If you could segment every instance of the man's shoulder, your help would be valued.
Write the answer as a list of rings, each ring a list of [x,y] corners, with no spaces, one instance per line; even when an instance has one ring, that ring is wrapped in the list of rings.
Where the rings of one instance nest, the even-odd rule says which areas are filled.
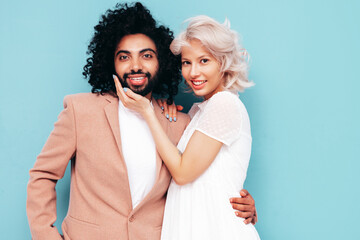
[[[86,105],[95,105],[104,103],[109,102],[115,101],[116,99],[115,97],[108,93],[101,94],[99,93],[78,93],[76,94],[66,95],[64,98],[64,102],[69,102],[69,101],[75,104]]]
[[[176,121],[177,122],[173,122],[169,125],[174,129],[180,129],[180,131],[183,131],[189,123],[190,121],[190,116],[187,114],[181,112],[177,112]]]
[[[107,100],[106,99],[111,101],[116,99],[114,96],[109,93],[99,94],[101,93],[91,93],[87,92],[89,93],[79,93],[67,95],[64,97],[70,99],[73,101],[90,101],[94,100],[97,101],[101,99]]]
[[[178,122],[183,122],[187,125],[190,121],[190,116],[188,114],[180,112],[177,112],[177,122],[180,121]]]
[[[190,118],[187,114],[179,112],[177,112],[177,117],[176,115],[177,120],[176,122],[172,122],[170,123],[167,119],[168,123],[168,131],[167,133],[170,139],[176,146],[181,137],[189,122],[190,122]]]

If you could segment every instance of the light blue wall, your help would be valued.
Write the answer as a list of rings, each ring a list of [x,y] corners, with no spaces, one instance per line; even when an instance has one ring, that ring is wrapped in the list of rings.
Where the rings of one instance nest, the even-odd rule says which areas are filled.
[[[360,87],[359,61],[360,51],[360,1],[330,1],[310,0],[298,1],[264,0],[244,1],[240,0],[202,1],[191,0],[173,1],[158,0],[145,2],[156,18],[178,32],[182,21],[188,17],[200,14],[206,14],[222,21],[228,16],[234,29],[241,33],[245,45],[252,57],[252,65],[250,77],[257,85],[240,96],[250,113],[253,137],[253,151],[246,186],[255,198],[260,221],[256,226],[263,239],[354,239],[360,236],[358,224],[360,188],[359,165],[360,133],[360,97],[357,93]],[[107,9],[114,6],[117,1],[72,1],[68,0],[56,1],[0,1],[0,78],[2,90],[0,96],[0,150],[1,154],[0,183],[0,239],[31,239],[25,209],[28,173],[47,138],[62,107],[62,100],[65,95],[80,92],[87,92],[91,89],[82,77],[82,68],[85,63],[87,45],[101,14]],[[69,170],[64,178],[58,185],[58,221],[55,225],[59,227],[67,209],[68,197]],[[181,94],[177,101],[188,108],[194,98]]]

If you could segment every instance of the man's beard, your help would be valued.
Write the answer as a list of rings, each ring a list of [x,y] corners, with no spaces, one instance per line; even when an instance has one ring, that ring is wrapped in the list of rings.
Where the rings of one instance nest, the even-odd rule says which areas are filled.
[[[121,82],[122,86],[122,87],[126,87],[131,89],[134,92],[140,95],[145,96],[151,92],[152,92],[155,86],[157,85],[158,81],[158,73],[156,72],[153,77],[149,72],[144,72],[141,70],[136,71],[138,72],[133,71],[130,73],[126,73],[121,77],[116,74]],[[145,75],[147,79],[147,83],[145,85],[137,86],[131,86],[127,83],[126,78],[127,80],[129,75],[133,75],[135,74],[143,74]]]

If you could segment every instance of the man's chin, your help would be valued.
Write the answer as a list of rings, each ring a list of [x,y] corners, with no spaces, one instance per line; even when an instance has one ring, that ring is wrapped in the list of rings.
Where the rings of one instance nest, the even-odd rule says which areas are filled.
[[[140,95],[145,96],[152,92],[154,85],[153,79],[147,79],[147,80],[144,84],[140,85],[135,85],[128,81],[122,83],[123,87],[126,87],[130,89],[135,93]]]
[[[146,86],[138,86],[128,85],[127,87],[133,91],[135,93],[139,94],[144,90]]]
[[[129,86],[129,87],[134,93],[144,96],[148,95],[151,91],[153,89],[149,89],[147,85],[145,86],[139,86],[133,87],[135,86]]]

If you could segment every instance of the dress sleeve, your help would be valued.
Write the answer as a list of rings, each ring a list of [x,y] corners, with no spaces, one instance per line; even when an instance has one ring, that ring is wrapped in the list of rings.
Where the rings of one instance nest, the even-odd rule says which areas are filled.
[[[207,101],[209,101],[204,108],[198,123],[196,129],[212,138],[225,144],[226,145],[230,145],[233,141],[237,139],[240,133],[242,126],[242,115],[241,111],[240,100],[236,96],[231,93],[225,92],[221,92],[216,94]]]

